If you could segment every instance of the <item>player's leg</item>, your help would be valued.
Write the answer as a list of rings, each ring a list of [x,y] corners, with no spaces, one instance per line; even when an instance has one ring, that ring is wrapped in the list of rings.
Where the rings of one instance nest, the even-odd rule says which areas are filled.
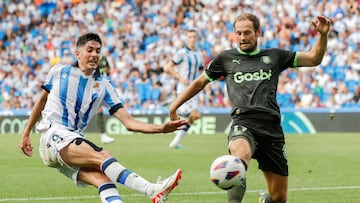
[[[61,159],[67,164],[71,166],[96,168],[100,170],[104,174],[113,182],[117,182],[151,198],[154,202],[161,201],[164,197],[165,199],[170,191],[177,186],[177,182],[181,179],[181,170],[177,170],[174,174],[164,181],[158,184],[151,183],[139,175],[135,173],[128,169],[117,161],[110,153],[97,146],[91,142],[85,139],[77,138],[71,143],[60,151]]]
[[[229,144],[229,150],[231,154],[239,158],[244,164],[246,169],[250,162],[251,158],[251,154],[252,154],[250,145],[247,139],[243,138],[244,137],[240,137],[231,141]],[[235,187],[229,190],[227,190],[228,202],[231,203],[241,203],[242,200],[244,196],[246,189],[246,178],[244,178],[244,184],[237,187]]]
[[[181,148],[180,142],[187,133],[190,127],[195,121],[199,119],[201,115],[197,107],[197,100],[192,99],[184,104],[184,105],[180,107],[179,112],[183,115],[184,115],[189,118],[189,123],[182,129],[177,131],[175,136],[171,142],[170,141],[169,147],[174,148]]]
[[[123,203],[122,199],[117,189],[115,184],[104,174],[98,169],[92,168],[88,168],[84,167],[79,170],[77,177],[77,180],[94,186],[98,189],[99,195],[102,202],[103,203]]]
[[[277,136],[270,136],[262,137],[262,139],[258,139],[258,147],[257,151],[254,156],[257,160],[259,164],[259,169],[261,169],[264,175],[267,185],[268,193],[260,197],[262,203],[285,203],[287,200],[288,191],[287,193],[288,185],[288,166],[284,136],[280,127],[276,128],[272,128],[268,127],[270,133]],[[269,126],[274,124],[274,122],[269,122]]]
[[[229,140],[229,153],[239,158],[244,164],[246,169],[247,169],[247,167],[250,163],[253,152],[255,149],[255,142],[250,132],[246,130],[239,130],[242,129],[247,129],[237,125],[233,125],[229,134],[228,140]],[[246,176],[244,179],[244,184],[237,187],[231,189],[227,191],[228,201],[230,203],[241,203],[242,200],[244,196],[246,189]]]
[[[198,109],[194,109],[196,110],[191,111],[189,118],[189,120],[190,126],[192,124],[201,117],[201,115]]]
[[[267,171],[263,171],[264,176],[267,184],[268,190],[269,193],[262,197],[262,202],[260,203],[286,203],[287,199],[288,180],[288,176],[283,176]]]
[[[113,142],[115,140],[114,138],[107,135],[105,128],[105,124],[104,119],[102,107],[100,107],[97,112],[97,116],[96,122],[97,120],[97,125],[99,128],[100,132],[100,136],[101,142],[105,144]]]
[[[181,144],[180,143],[183,138],[186,134],[190,127],[190,124],[186,124],[182,129],[177,131],[175,136],[172,140],[169,145],[170,148],[179,149],[183,148]]]

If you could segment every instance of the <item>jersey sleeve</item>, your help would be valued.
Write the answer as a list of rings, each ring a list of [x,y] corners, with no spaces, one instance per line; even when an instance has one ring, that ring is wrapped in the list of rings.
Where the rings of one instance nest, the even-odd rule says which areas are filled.
[[[223,56],[222,52],[211,61],[207,68],[206,68],[204,73],[207,78],[211,81],[216,80],[225,75],[225,73],[223,61]]]
[[[60,65],[56,65],[52,68],[51,68],[46,77],[45,81],[43,85],[41,85],[41,88],[48,92],[50,92],[52,88],[53,84],[53,80],[56,75],[57,74],[58,74],[61,68]]]
[[[177,65],[181,63],[182,62],[185,55],[185,53],[183,49],[180,50],[176,53],[172,59],[172,62]]]
[[[109,80],[107,86],[106,84],[104,100],[103,102],[104,106],[108,107],[110,115],[114,114],[117,110],[124,107],[122,103],[121,99],[118,94],[115,88],[111,85],[110,81]]]
[[[282,67],[282,71],[283,70],[290,67],[291,68],[297,68],[297,56],[298,56],[297,52],[287,51],[289,50],[276,49],[277,53],[278,51],[279,58],[282,63],[280,66],[280,67]]]
[[[202,53],[200,52],[199,54],[200,58],[199,56],[200,62],[199,69],[198,70],[200,71],[204,69],[204,58]]]

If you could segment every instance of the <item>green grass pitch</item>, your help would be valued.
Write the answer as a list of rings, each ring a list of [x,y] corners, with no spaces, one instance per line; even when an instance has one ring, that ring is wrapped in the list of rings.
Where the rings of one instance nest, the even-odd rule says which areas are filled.
[[[165,177],[173,173],[175,169],[179,168],[183,169],[183,177],[178,186],[169,197],[168,203],[226,203],[226,192],[215,187],[209,179],[209,168],[211,163],[216,157],[227,153],[226,134],[206,135],[187,135],[183,141],[184,149],[178,150],[172,150],[167,147],[173,135],[169,134],[152,135],[148,134],[136,134],[134,135],[114,135],[116,142],[103,146],[113,154],[122,164],[151,181],[155,181],[159,175]],[[286,135],[287,149],[290,169],[288,203],[360,203],[360,133],[322,133],[314,135]],[[2,134],[0,138],[0,202],[69,203],[100,203],[96,189],[90,186],[85,188],[77,188],[72,181],[60,174],[54,169],[44,166],[40,160],[37,148],[39,141],[39,134],[32,135],[32,141],[35,146],[34,154],[32,158],[25,157],[18,147],[20,135]],[[265,183],[262,174],[257,168],[257,163],[254,159],[250,164],[247,174],[247,191],[243,203],[254,203],[258,202],[257,191],[265,189]],[[125,203],[141,203],[152,202],[148,198],[124,187],[119,185],[118,189]],[[98,134],[93,133],[86,135],[89,139],[100,145]]]

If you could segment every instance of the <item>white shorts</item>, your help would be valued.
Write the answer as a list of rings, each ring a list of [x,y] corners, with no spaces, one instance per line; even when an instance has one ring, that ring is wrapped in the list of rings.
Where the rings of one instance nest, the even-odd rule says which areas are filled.
[[[187,116],[193,111],[199,109],[199,97],[197,96],[192,97],[190,100],[189,100],[180,106],[177,111],[178,114],[183,116]]]
[[[72,167],[66,164],[61,157],[60,154],[61,149],[69,145],[74,139],[79,138],[84,138],[79,134],[75,133],[63,128],[54,126],[48,129],[40,131],[41,135],[39,148],[40,156],[44,164],[50,167],[53,167],[59,169],[57,170],[73,180],[77,186],[82,186],[87,185],[81,181],[77,181],[77,176],[80,168],[76,167]]]

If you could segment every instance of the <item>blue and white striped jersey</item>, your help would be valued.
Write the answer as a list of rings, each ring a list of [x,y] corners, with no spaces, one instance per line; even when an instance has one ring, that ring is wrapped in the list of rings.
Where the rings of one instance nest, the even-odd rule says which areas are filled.
[[[123,107],[121,100],[116,92],[115,88],[111,85],[110,81],[103,77],[85,76],[78,67],[69,65],[55,65],[49,72],[42,88],[49,92],[46,104],[42,113],[42,119],[37,127],[40,130],[53,125],[59,126],[75,132],[82,134],[89,123],[91,118],[95,115],[100,106],[104,106],[110,109],[110,114],[115,113],[118,109]]]
[[[191,83],[197,77],[199,73],[199,69],[203,68],[203,62],[204,64],[202,53],[199,51],[193,51],[188,48],[189,47],[185,47],[177,51],[177,52],[174,57],[173,56],[172,62],[177,65],[177,71],[181,76],[182,77],[187,78]],[[186,86],[182,84],[178,84],[177,88],[177,92],[180,93],[184,90]]]

